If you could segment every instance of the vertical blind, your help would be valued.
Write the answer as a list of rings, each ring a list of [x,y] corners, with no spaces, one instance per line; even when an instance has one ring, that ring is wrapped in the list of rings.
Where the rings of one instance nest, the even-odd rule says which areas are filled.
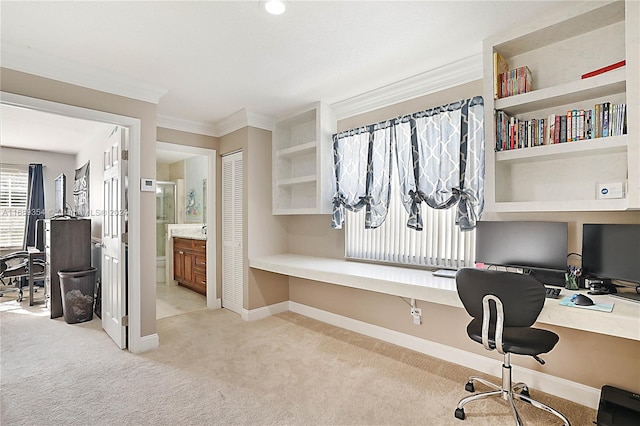
[[[365,229],[365,210],[356,211],[346,210],[345,246],[346,258],[379,262],[454,269],[473,266],[475,255],[475,230],[463,231],[456,224],[456,209],[439,209],[425,208],[423,214],[423,230],[419,231],[406,226],[407,215],[396,186],[392,186],[390,202],[386,219],[380,227],[373,229]],[[394,180],[398,177],[394,174]]]
[[[13,248],[22,247],[25,229],[25,222],[27,206],[28,184],[28,166],[7,165],[3,164],[0,167],[0,248]]]

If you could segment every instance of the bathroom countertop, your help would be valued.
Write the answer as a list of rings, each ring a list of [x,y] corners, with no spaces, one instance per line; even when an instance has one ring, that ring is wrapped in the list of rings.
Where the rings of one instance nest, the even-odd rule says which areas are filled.
[[[202,225],[198,224],[171,224],[167,225],[168,229],[167,236],[170,239],[175,237],[180,238],[194,239],[201,240],[207,240],[206,229],[203,233]]]

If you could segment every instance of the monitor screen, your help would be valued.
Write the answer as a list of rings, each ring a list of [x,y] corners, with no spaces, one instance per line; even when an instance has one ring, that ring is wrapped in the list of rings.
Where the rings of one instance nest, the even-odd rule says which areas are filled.
[[[582,266],[585,274],[600,278],[615,279],[640,283],[640,224],[583,224],[582,256]]]
[[[54,182],[55,190],[55,202],[54,215],[58,216],[66,213],[65,207],[66,205],[66,177],[64,174],[60,174],[60,175],[56,177]]]
[[[565,271],[567,266],[568,226],[567,222],[501,221],[478,221],[476,229],[476,261],[491,265],[517,267],[525,269],[532,269],[558,271]]]

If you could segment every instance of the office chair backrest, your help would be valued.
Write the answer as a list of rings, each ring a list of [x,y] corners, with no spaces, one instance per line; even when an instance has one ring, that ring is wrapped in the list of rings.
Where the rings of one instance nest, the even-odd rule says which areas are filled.
[[[544,305],[546,293],[544,285],[531,276],[508,272],[479,269],[466,268],[458,271],[456,275],[456,281],[458,294],[467,312],[476,319],[482,319],[482,300],[485,295],[490,294],[497,296],[503,303],[505,317],[504,322],[504,327],[530,327],[536,320]],[[490,303],[491,309],[491,322],[495,323],[496,316],[494,303]]]

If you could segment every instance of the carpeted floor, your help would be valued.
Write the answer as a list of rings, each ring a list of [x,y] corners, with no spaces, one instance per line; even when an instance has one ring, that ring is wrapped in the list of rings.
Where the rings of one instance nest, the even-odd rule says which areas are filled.
[[[0,425],[377,425],[514,425],[510,409],[500,400],[476,402],[466,406],[467,420],[462,422],[452,416],[458,400],[465,395],[464,384],[471,370],[291,313],[286,313],[253,322],[244,322],[237,315],[226,310],[202,310],[159,320],[160,348],[141,355],[134,355],[117,349],[100,327],[99,318],[87,323],[70,325],[59,319],[48,319],[39,307],[30,308],[24,303],[12,310],[8,305],[0,309],[1,357],[0,361],[1,403]],[[533,391],[532,396],[552,405],[567,415],[574,426],[591,424],[595,417],[595,410]],[[528,425],[561,424],[552,416],[520,402],[522,420]]]

